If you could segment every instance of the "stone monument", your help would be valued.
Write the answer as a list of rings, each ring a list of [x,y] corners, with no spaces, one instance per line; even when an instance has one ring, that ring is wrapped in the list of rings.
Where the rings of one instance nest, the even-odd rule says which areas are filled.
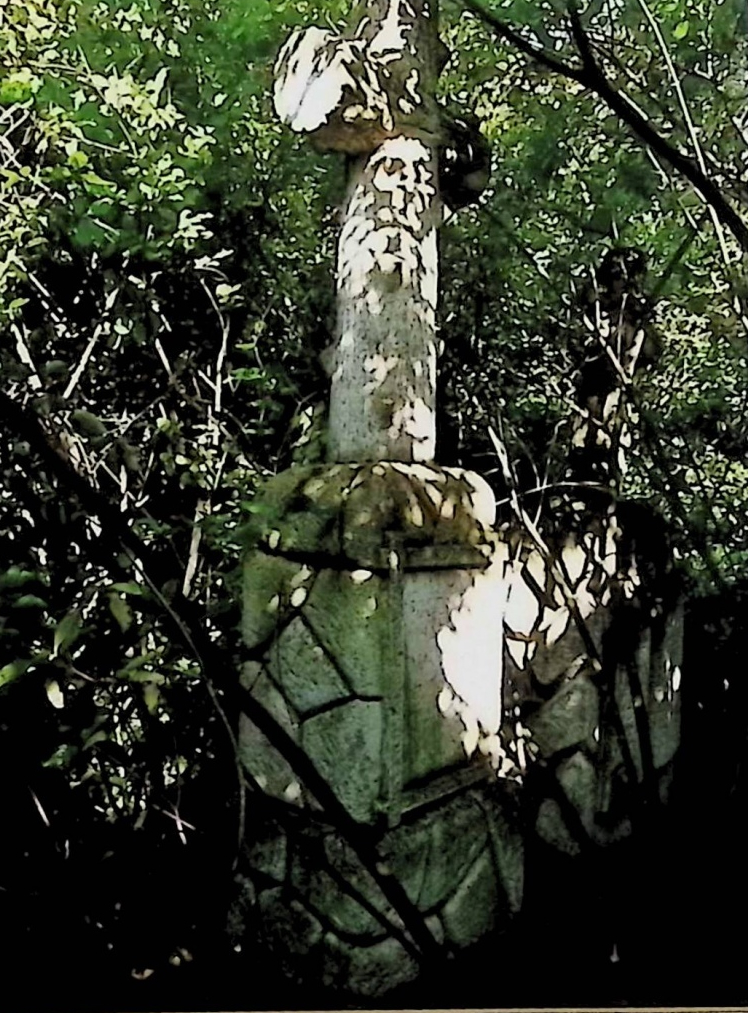
[[[641,581],[636,546],[624,546],[614,500],[565,518],[547,538],[521,515],[497,526],[494,494],[480,475],[435,464],[437,229],[444,217],[440,164],[450,132],[434,99],[434,84],[447,56],[438,38],[435,0],[375,0],[356,8],[345,36],[317,28],[295,31],[279,54],[274,102],[283,121],[322,149],[345,153],[350,169],[337,257],[338,326],[332,355],[327,461],[293,467],[270,480],[258,501],[252,541],[244,560],[243,638],[248,656],[241,677],[248,701],[240,730],[240,759],[255,790],[231,930],[238,946],[258,937],[294,978],[375,997],[414,977],[427,961],[449,954],[508,924],[522,902],[524,865],[518,801],[529,765],[546,763],[558,782],[559,797],[538,799],[534,827],[555,846],[573,853],[576,822],[599,844],[629,832],[625,795],[654,772],[657,786],[664,779],[677,743],[678,622],[665,607],[636,608],[637,632],[621,654],[618,630]]]

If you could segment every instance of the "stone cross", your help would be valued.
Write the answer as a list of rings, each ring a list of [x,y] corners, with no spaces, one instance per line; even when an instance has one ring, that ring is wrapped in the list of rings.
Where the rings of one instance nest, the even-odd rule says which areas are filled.
[[[278,55],[274,98],[278,114],[293,130],[309,134],[318,149],[344,152],[350,159],[349,182],[337,255],[338,322],[333,359],[327,457],[333,462],[374,461],[429,462],[435,454],[436,310],[438,280],[437,229],[443,217],[438,181],[439,114],[434,97],[435,84],[447,54],[437,35],[437,0],[374,0],[356,7],[349,30],[342,37],[320,27],[296,30]]]

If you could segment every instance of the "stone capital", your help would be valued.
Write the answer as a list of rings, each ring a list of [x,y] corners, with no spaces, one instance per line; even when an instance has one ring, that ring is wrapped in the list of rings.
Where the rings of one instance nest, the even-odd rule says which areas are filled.
[[[377,0],[360,6],[349,32],[341,36],[330,30],[313,27],[295,30],[281,49],[275,67],[274,104],[280,119],[296,132],[308,134],[317,148],[359,155],[373,151],[388,138],[406,134],[432,144],[439,141],[439,118],[432,88],[444,62],[444,47],[439,43],[434,18],[428,3],[410,3],[405,0]]]

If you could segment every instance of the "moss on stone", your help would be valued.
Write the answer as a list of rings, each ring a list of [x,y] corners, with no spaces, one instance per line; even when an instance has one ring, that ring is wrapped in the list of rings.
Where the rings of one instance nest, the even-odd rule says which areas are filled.
[[[493,501],[487,486],[473,473],[431,465],[411,465],[394,462],[381,462],[373,464],[325,465],[294,467],[267,482],[255,503],[255,517],[245,530],[245,540],[274,552],[343,555],[354,560],[360,547],[369,552],[373,547],[385,545],[389,536],[397,535],[404,544],[413,546],[451,544],[474,546],[482,543],[492,521]]]

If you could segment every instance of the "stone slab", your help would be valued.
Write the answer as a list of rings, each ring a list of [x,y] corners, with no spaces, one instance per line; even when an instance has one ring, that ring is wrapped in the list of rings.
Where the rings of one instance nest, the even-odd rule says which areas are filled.
[[[301,717],[324,706],[351,696],[350,691],[322,647],[301,618],[297,616],[283,631],[266,654],[265,660],[269,671],[276,685],[280,687],[284,697]]]
[[[373,822],[379,811],[381,781],[383,720],[381,703],[355,700],[309,718],[301,725],[301,742],[307,754],[353,818],[363,822]]]

